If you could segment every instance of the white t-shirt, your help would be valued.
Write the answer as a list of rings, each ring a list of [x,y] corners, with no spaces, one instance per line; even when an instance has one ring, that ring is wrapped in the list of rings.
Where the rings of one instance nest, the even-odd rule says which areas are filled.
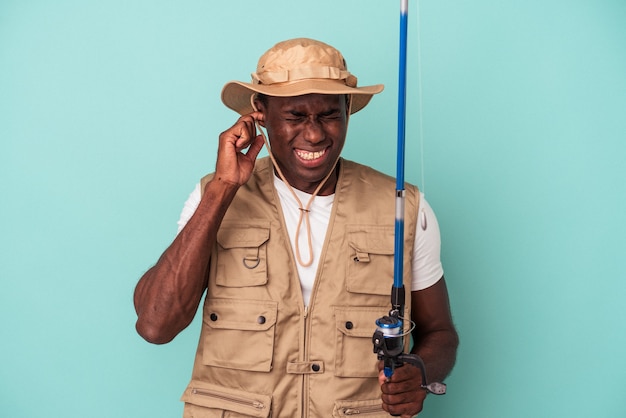
[[[418,219],[412,267],[412,290],[421,290],[429,287],[436,283],[443,275],[443,270],[440,258],[440,232],[436,217],[432,209],[421,193],[420,208],[426,218],[427,229],[423,230],[420,223],[421,215]],[[304,302],[308,305],[316,273],[318,262],[322,249],[335,195],[328,196],[316,196],[310,206],[309,218],[311,225],[311,237],[313,253],[313,262],[309,267],[304,267],[296,262],[302,289]],[[299,205],[288,188],[279,178],[274,176],[274,184],[278,193],[291,242],[293,252],[296,253],[295,241],[296,231],[300,214]],[[199,204],[201,196],[200,183],[195,188],[185,203],[178,224],[178,233],[184,227],[195,211]],[[301,259],[305,262],[309,260],[308,241],[305,225],[302,223],[299,238],[299,246]],[[307,205],[311,195],[307,193],[294,189],[303,205]]]

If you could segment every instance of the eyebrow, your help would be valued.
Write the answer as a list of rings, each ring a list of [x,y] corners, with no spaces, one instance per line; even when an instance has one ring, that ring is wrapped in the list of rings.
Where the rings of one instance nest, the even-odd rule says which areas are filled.
[[[341,109],[339,108],[332,108],[324,112],[321,112],[320,115],[327,116],[337,113],[341,113]]]
[[[341,112],[340,108],[337,108],[333,107],[318,113],[319,116],[327,116],[332,115],[337,113],[341,113]],[[308,113],[300,111],[296,109],[287,109],[283,112],[286,114],[290,114],[294,116],[306,116],[309,114]]]

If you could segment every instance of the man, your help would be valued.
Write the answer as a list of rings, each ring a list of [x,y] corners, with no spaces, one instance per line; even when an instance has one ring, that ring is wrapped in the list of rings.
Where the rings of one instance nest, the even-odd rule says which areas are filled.
[[[148,341],[159,344],[169,342],[192,321],[204,292],[203,323],[191,381],[183,395],[186,417],[241,416],[268,417],[314,417],[343,416],[359,413],[374,417],[394,415],[411,416],[421,411],[425,397],[419,369],[407,364],[397,368],[390,380],[385,378],[371,346],[376,319],[388,313],[393,273],[395,180],[367,167],[340,158],[350,115],[362,109],[383,86],[357,87],[357,78],[348,72],[342,55],[330,45],[308,39],[294,39],[277,44],[261,57],[252,83],[230,82],[223,88],[222,101],[242,117],[220,136],[215,173],[204,178],[189,199],[181,216],[179,234],[153,267],[140,279],[135,292],[138,332]],[[423,357],[430,380],[442,380],[453,367],[458,340],[451,317],[439,256],[439,233],[434,214],[414,186],[407,185],[404,282],[408,289],[405,315],[415,321],[413,352]],[[266,138],[261,127],[267,131],[269,157],[256,160]],[[428,222],[418,222],[418,213],[423,213]]]

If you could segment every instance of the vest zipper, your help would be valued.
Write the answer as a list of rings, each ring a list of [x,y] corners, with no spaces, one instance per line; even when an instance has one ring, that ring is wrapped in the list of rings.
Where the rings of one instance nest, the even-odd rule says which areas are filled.
[[[308,418],[309,415],[307,407],[308,403],[308,376],[305,374],[302,375],[301,392],[302,390],[301,404],[302,418]],[[303,350],[304,350],[302,359],[306,359],[308,354],[308,309],[309,309],[308,305],[304,305],[303,316]]]
[[[361,415],[374,414],[379,414],[385,410],[382,409],[382,405],[370,405],[372,406],[349,407],[340,409],[340,413],[345,416]]]
[[[217,399],[226,401],[250,407],[257,409],[264,409],[265,405],[261,402],[257,400],[248,399],[229,394],[224,393],[210,390],[193,388],[192,390],[192,394],[203,396],[211,397]]]

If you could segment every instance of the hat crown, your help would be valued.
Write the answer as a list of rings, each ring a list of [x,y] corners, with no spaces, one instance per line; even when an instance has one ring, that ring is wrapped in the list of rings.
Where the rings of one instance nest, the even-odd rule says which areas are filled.
[[[321,79],[342,80],[347,86],[356,87],[356,78],[348,72],[345,60],[341,53],[332,46],[316,40],[305,38],[298,38],[278,43],[261,56],[258,63],[256,73],[252,73],[252,83],[268,85],[308,79]]]

